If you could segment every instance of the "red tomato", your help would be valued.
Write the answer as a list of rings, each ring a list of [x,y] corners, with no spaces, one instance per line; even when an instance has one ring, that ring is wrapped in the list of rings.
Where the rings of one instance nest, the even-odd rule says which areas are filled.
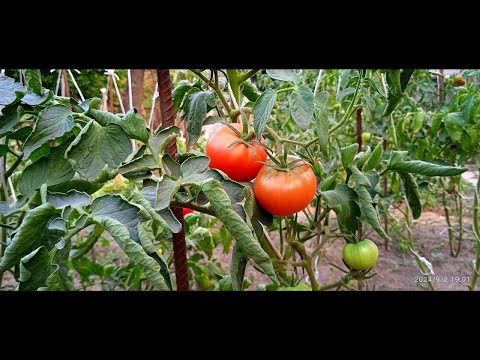
[[[183,212],[183,214],[184,216],[188,214],[194,213],[194,210],[187,208],[182,208]]]
[[[284,216],[291,215],[307,207],[313,199],[315,195],[317,183],[314,173],[309,165],[302,160],[294,165],[303,165],[286,171],[282,171],[266,166],[261,169],[256,178],[254,185],[254,192],[257,201],[262,208],[274,215],[279,216]]]
[[[229,148],[228,147],[231,143],[239,138],[232,129],[224,125],[217,129],[208,139],[206,147],[206,155],[211,159],[210,168],[215,168],[224,171],[232,180],[239,181],[249,181],[255,178],[257,174],[263,166],[262,162],[267,161],[267,155],[264,149],[259,145],[251,145],[255,150],[256,153],[254,157],[254,151],[249,147],[244,144],[238,143]],[[237,123],[232,123],[232,125],[241,132],[242,130],[242,125]]]

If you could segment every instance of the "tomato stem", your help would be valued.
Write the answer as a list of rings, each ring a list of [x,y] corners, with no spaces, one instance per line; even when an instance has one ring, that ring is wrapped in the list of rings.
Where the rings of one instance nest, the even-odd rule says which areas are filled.
[[[240,84],[244,82],[255,75],[261,69],[253,69],[241,75],[239,75],[237,79],[239,85]]]
[[[475,190],[473,202],[473,231],[475,236],[476,254],[475,264],[473,270],[472,278],[469,287],[471,291],[475,290],[476,285],[480,270],[480,237],[479,214],[479,206],[480,186],[480,175],[477,179],[476,189]],[[479,173],[480,174],[480,169],[478,169]]]

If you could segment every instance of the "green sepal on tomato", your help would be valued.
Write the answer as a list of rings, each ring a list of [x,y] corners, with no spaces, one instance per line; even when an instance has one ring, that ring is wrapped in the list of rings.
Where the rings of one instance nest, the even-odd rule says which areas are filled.
[[[377,263],[378,259],[378,248],[374,242],[368,239],[366,239],[355,243],[349,243],[344,246],[343,251],[343,259],[348,266],[353,269],[358,270],[367,270],[373,267]]]
[[[266,165],[258,172],[254,185],[254,189],[255,197],[259,205],[265,210],[275,216],[288,216],[300,211],[307,207],[313,199],[315,195],[317,185],[317,181],[314,173],[311,167],[305,161],[298,161],[289,169],[278,169],[273,166]]]
[[[255,178],[262,167],[267,158],[266,152],[262,146],[257,144],[251,144],[247,145],[242,143],[237,143],[230,147],[231,144],[239,139],[238,135],[231,129],[227,126],[223,125],[216,130],[208,139],[206,147],[206,154],[210,159],[210,168],[215,168],[220,170],[227,174],[232,180],[239,181],[250,181]],[[234,127],[240,132],[242,131],[242,125],[237,123],[229,124]],[[252,138],[252,141],[259,141],[255,138]]]

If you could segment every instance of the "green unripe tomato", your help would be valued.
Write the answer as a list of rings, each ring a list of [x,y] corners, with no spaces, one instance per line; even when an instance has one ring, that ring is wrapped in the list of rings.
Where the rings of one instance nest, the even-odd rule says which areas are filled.
[[[337,103],[333,105],[333,109],[338,111],[341,107],[342,106],[338,103]]]
[[[363,132],[361,136],[362,138],[362,142],[366,142],[370,141],[370,140],[372,136],[373,135],[369,132]]]
[[[277,291],[311,291],[311,289],[307,284],[303,283],[300,283],[295,286],[291,287],[279,287]]]
[[[365,270],[369,269],[375,265],[378,259],[378,248],[374,242],[370,240],[366,239],[367,240],[360,241],[354,244],[350,243],[346,244],[343,249],[343,259],[347,265],[356,270]]]

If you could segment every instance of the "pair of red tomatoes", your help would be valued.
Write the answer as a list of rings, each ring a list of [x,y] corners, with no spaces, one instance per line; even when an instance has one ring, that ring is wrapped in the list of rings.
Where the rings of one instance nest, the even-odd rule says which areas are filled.
[[[267,154],[262,146],[253,143],[250,147],[242,143],[238,143],[230,147],[229,146],[240,137],[227,126],[222,126],[209,137],[206,147],[206,155],[211,159],[210,167],[222,170],[233,180],[241,182],[255,179],[254,186],[255,197],[260,206],[271,214],[278,216],[284,216],[291,215],[305,208],[314,198],[317,184],[315,176],[310,166],[305,162],[299,162],[290,170],[279,170],[263,164],[267,161]],[[241,132],[242,128],[241,124],[230,124]]]

